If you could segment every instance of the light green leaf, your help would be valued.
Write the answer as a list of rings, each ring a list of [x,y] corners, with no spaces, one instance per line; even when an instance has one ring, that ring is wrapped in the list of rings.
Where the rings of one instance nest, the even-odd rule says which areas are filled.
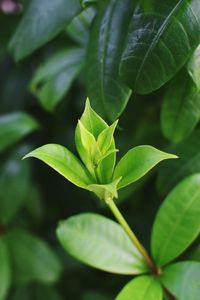
[[[92,28],[88,50],[87,69],[87,82],[88,92],[92,105],[95,109],[98,112],[112,121],[119,117],[125,108],[131,94],[131,90],[119,79],[119,65],[121,56],[123,49],[123,45],[126,38],[126,34],[131,16],[132,8],[134,4],[132,0],[116,0],[112,1],[100,1],[97,18],[96,18]]]
[[[175,143],[178,143],[184,139],[192,132],[194,128],[197,124],[200,118],[200,94],[198,91],[196,86],[188,74],[184,74],[180,73],[171,83],[168,88],[164,96],[161,113],[161,125],[163,133],[167,139]]]
[[[187,66],[187,67],[189,74],[193,80],[196,85],[199,91],[200,89],[200,44],[195,51]]]
[[[47,243],[35,236],[23,230],[16,229],[11,231],[7,234],[7,240],[10,252],[11,252],[12,258],[14,265],[14,277],[15,281],[19,284],[27,284],[31,282],[39,282],[47,284],[51,284],[57,281],[61,273],[62,269],[60,261],[56,254],[52,250]]]
[[[105,129],[100,133],[98,137],[97,142],[102,153],[105,154],[108,150],[110,147],[113,140],[113,135],[115,130],[118,123],[118,120],[117,120],[109,127]]]
[[[43,107],[48,111],[52,112],[56,106],[62,99],[69,90],[72,83],[75,79],[81,70],[83,66],[85,51],[81,49],[75,48],[64,50],[59,52],[48,58],[48,60],[41,66],[37,69],[32,79],[30,84],[30,88],[32,92],[36,96]]]
[[[6,224],[10,222],[15,216],[22,205],[25,202],[30,182],[30,169],[29,162],[22,163],[21,158],[24,154],[24,153],[28,151],[28,147],[24,147],[18,148],[20,149],[15,149],[14,153],[2,164],[0,170],[1,174],[0,179],[0,223]]]
[[[141,276],[132,280],[124,287],[116,298],[116,300],[127,300],[131,299],[136,300],[162,300],[162,288],[158,281],[152,276]]]
[[[93,184],[88,186],[88,188],[90,191],[95,193],[101,200],[105,200],[109,198],[118,198],[117,187],[121,179],[121,178],[116,179],[116,180],[109,184]]]
[[[159,150],[151,146],[145,145],[141,146],[138,146],[128,151],[121,159],[117,165],[114,172],[114,178],[117,178],[122,177],[118,188],[121,188],[126,186],[136,181],[142,177],[156,165],[163,160],[167,159],[176,158],[178,157],[176,156]]]
[[[71,182],[79,187],[87,189],[87,185],[93,183],[88,172],[75,155],[70,152],[69,150],[64,147],[60,145],[54,144],[48,144],[41,147],[40,147],[26,155],[24,158],[33,157],[37,158],[44,162],[55,170]]]
[[[139,0],[137,6],[133,14],[129,27],[128,37],[122,59],[121,68],[120,68],[122,79],[135,91],[142,94],[147,94],[159,88],[170,79],[174,76],[174,75],[186,62],[199,43],[200,37],[200,9],[199,0],[167,0],[163,1],[157,0],[151,0],[149,5],[142,7]]]
[[[14,112],[16,113],[11,113],[3,115],[0,116],[0,152],[1,152],[18,141],[31,132],[39,127],[38,123],[29,115],[25,113],[21,112]]]
[[[179,157],[179,159],[172,161],[167,161],[163,163],[159,170],[159,173],[157,185],[160,194],[166,195],[180,180],[190,175],[195,173],[200,172],[200,151],[199,153],[200,145],[200,131],[196,130],[191,136],[179,144],[175,145],[169,148],[170,152],[176,153]]]
[[[156,217],[153,227],[151,241],[151,246],[153,258],[159,266],[163,266],[177,257],[193,242],[200,232],[200,224],[199,220],[200,210],[200,173],[197,173],[188,177],[179,183],[170,193],[166,198],[160,208]]]
[[[65,28],[68,23],[81,11],[81,6],[79,0],[58,0],[54,1],[42,0],[35,0],[31,1],[27,9],[10,42],[9,47],[14,56],[17,61],[25,57],[55,37],[61,30]]]
[[[196,262],[179,262],[181,263],[176,263],[168,266],[163,270],[163,274],[161,276],[161,280],[164,286],[179,300],[199,300],[200,290],[200,263]]]
[[[133,245],[124,231],[117,223],[104,217],[103,216],[91,213],[85,213],[69,218],[68,220],[61,222],[57,230],[57,235],[60,242],[68,253],[77,259],[89,265],[99,269],[114,273],[125,274],[138,274],[146,272],[148,269],[141,255]]]
[[[10,259],[6,243],[2,237],[0,237],[0,300],[4,300],[8,298],[7,297],[8,292],[11,282],[11,272]]]

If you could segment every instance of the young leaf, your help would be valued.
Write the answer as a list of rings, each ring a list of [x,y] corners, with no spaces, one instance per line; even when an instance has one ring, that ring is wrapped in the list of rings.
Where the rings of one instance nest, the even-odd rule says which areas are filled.
[[[9,232],[7,236],[7,240],[8,244],[12,257],[14,265],[14,278],[18,284],[27,284],[31,282],[39,282],[47,284],[51,284],[57,281],[62,271],[62,267],[59,259],[49,246],[49,245],[37,237],[23,230],[16,229]]]
[[[74,184],[82,188],[87,189],[87,185],[93,183],[92,179],[91,179],[89,174],[85,168],[74,154],[72,154],[69,150],[64,147],[60,145],[54,144],[48,144],[41,147],[40,147],[26,155],[24,158],[33,157],[37,158],[44,162],[48,165],[54,169],[63,176]]]
[[[187,66],[187,67],[189,74],[196,85],[197,89],[200,90],[200,44],[195,51]]]
[[[93,184],[88,186],[88,188],[90,191],[95,193],[101,200],[105,200],[110,197],[113,198],[118,198],[117,187],[121,179],[122,178],[119,178],[117,179],[111,183],[107,184]]]
[[[0,300],[4,300],[8,298],[7,297],[8,292],[11,282],[11,272],[10,259],[7,247],[5,242],[3,238],[1,236],[0,239]]]
[[[0,118],[0,142],[1,140],[0,147],[0,152],[1,152],[18,141],[31,132],[39,127],[39,124],[29,115],[25,113],[21,112],[16,112],[14,113],[10,113],[5,115],[1,115]]]
[[[95,110],[113,121],[119,116],[125,108],[131,94],[131,90],[123,83],[119,80],[119,65],[127,30],[128,29],[129,19],[131,18],[132,8],[134,4],[132,0],[115,0],[113,1],[99,1],[99,8],[97,17],[92,28],[88,50],[87,69],[87,83],[89,96]]]
[[[200,9],[199,0],[178,0],[174,1],[168,0],[164,1],[156,0],[152,0],[144,9],[141,5],[139,0],[131,21],[129,27],[128,37],[122,59],[121,70],[122,79],[135,91],[142,94],[147,94],[157,89],[173,77],[176,72],[182,67],[198,45],[200,38],[200,31],[199,27],[200,21]]]
[[[118,123],[118,120],[117,120],[109,127],[105,129],[100,133],[98,137],[97,142],[102,153],[105,154],[108,150],[110,147],[113,140],[113,135],[115,130]]]
[[[53,1],[49,2],[48,0],[35,0],[30,2],[26,12],[19,25],[10,42],[9,47],[14,56],[17,61],[25,57],[55,37],[81,10],[80,0],[61,0]]]
[[[178,157],[174,155],[164,152],[161,151],[151,146],[145,145],[141,146],[138,146],[128,151],[121,159],[117,165],[114,172],[114,178],[117,178],[122,177],[122,178],[119,184],[118,188],[121,188],[126,186],[136,181],[146,174],[149,171],[157,164],[163,160],[167,159],[176,158]]]
[[[151,276],[140,276],[130,281],[121,291],[116,298],[116,300],[127,300],[131,299],[138,300],[162,300],[162,288],[158,281],[153,277]]]
[[[91,213],[84,213],[70,218],[67,220],[60,223],[57,230],[57,236],[66,251],[71,255],[77,259],[93,267],[113,273],[126,274],[138,274],[146,272],[148,269],[141,255],[131,242],[126,234],[120,226],[115,222],[104,217],[103,216]]]
[[[164,96],[164,101],[162,105],[161,116],[161,125],[163,133],[169,140],[175,143],[179,143],[189,135],[197,124],[200,119],[200,94],[196,86],[188,74],[184,74],[180,73],[172,82],[169,86]]]
[[[48,60],[41,66],[37,69],[31,81],[30,85],[30,89],[33,94],[38,97],[39,101],[44,108],[48,111],[52,112],[68,91],[70,88],[73,81],[81,70],[83,63],[85,52],[83,49],[75,48],[64,50],[59,52],[48,58]]]
[[[152,232],[151,243],[152,254],[154,259],[159,266],[163,266],[174,259],[182,253],[192,242],[198,235],[200,231],[199,214],[200,216],[200,173],[198,173],[188,177],[179,183],[170,193],[164,201],[159,210],[154,223]]]
[[[179,262],[181,263],[176,263],[168,266],[164,268],[163,273],[161,276],[161,281],[164,286],[179,300],[199,300],[200,290],[200,263],[196,262]]]

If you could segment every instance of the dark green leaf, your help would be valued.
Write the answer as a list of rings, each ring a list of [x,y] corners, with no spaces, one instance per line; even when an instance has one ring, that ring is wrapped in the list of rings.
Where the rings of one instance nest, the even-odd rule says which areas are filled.
[[[158,281],[153,277],[149,276],[141,276],[134,279],[127,284],[122,290],[116,298],[116,300],[127,300],[131,299],[136,300],[162,300],[162,288]]]
[[[193,55],[188,64],[187,68],[190,75],[196,85],[199,91],[200,89],[200,45],[199,45]]]
[[[114,273],[125,274],[138,274],[146,272],[148,269],[141,255],[131,242],[126,234],[118,224],[100,215],[89,213],[85,213],[69,218],[68,220],[61,222],[57,230],[57,235],[60,242],[68,253],[77,259],[89,265],[99,269]]]
[[[61,273],[62,268],[60,261],[57,256],[49,246],[48,244],[37,237],[23,230],[17,230],[10,231],[7,236],[7,240],[12,257],[14,265],[14,274],[16,282],[20,284],[26,284],[32,282],[39,282],[47,284],[51,284],[57,281]]]
[[[138,146],[128,151],[122,158],[117,165],[114,172],[114,178],[117,178],[122,177],[121,182],[120,180],[118,188],[121,188],[126,186],[136,181],[146,174],[149,171],[157,164],[163,160],[167,159],[176,158],[178,157],[174,155],[164,152],[161,151],[151,146],[145,145],[143,146]]]
[[[200,37],[200,5],[199,0],[167,0],[163,1],[157,0],[150,0],[148,5],[142,7],[139,3],[133,14],[129,29],[128,37],[124,53],[122,59],[121,71],[122,79],[135,91],[142,94],[150,93],[160,87],[171,78],[186,62],[199,43]]]
[[[173,295],[177,297],[178,300],[199,300],[200,290],[200,263],[194,262],[179,262],[181,263],[177,263],[167,266],[163,271],[163,273],[161,277],[161,280],[163,284]]]
[[[1,140],[0,147],[0,152],[1,152],[24,137],[24,136],[28,134],[39,127],[38,123],[29,115],[25,113],[21,112],[14,112],[16,113],[12,113],[0,116],[0,142]]]
[[[200,224],[199,220],[200,210],[200,173],[198,173],[188,177],[179,183],[170,193],[164,201],[159,210],[154,223],[152,232],[151,245],[153,257],[157,264],[160,266],[164,265],[171,261],[181,254],[194,240],[200,232]]]
[[[44,162],[48,165],[54,169],[63,176],[74,184],[82,188],[83,188],[87,189],[87,185],[93,183],[91,178],[90,178],[89,174],[85,168],[74,154],[64,147],[60,145],[54,144],[49,144],[42,146],[27,154],[24,158],[33,157],[37,158]]]
[[[169,140],[175,143],[178,143],[187,137],[192,131],[197,124],[200,118],[200,94],[196,86],[188,74],[184,74],[180,73],[172,82],[168,88],[164,96],[164,101],[162,106],[161,115],[161,125],[163,133]]]
[[[0,238],[0,300],[4,300],[8,298],[7,297],[8,292],[11,282],[11,272],[10,263],[10,259],[7,247],[5,242],[3,238],[1,236]]]
[[[189,252],[187,256],[186,255],[187,260],[191,260],[200,262],[200,245],[198,245],[195,249]]]
[[[25,57],[55,37],[61,30],[65,28],[68,23],[81,11],[81,6],[79,0],[58,0],[54,1],[42,0],[32,0],[27,9],[10,42],[9,47],[14,56],[17,61]]]
[[[124,41],[126,37],[126,33],[131,15],[133,4],[133,0],[115,0],[113,1],[103,1],[99,3],[100,6],[98,11],[98,15],[93,26],[90,38],[87,63],[87,78],[88,92],[92,105],[96,111],[111,120],[115,120],[123,112],[131,93],[130,89],[121,82],[119,78],[119,64],[123,47]]]

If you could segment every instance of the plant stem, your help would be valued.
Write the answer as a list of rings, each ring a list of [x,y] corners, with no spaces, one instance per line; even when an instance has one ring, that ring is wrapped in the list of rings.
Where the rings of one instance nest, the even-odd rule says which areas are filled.
[[[111,197],[108,197],[105,201],[106,203],[109,207],[117,220],[127,234],[134,245],[138,250],[143,257],[146,262],[154,274],[159,274],[159,270],[154,263],[148,254],[146,250],[143,246],[139,241],[134,233],[131,229],[130,227],[119,210],[115,203]]]

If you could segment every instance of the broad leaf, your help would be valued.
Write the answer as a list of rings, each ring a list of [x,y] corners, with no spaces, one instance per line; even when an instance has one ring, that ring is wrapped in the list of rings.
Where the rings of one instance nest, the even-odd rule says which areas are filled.
[[[64,147],[60,145],[54,144],[47,144],[27,154],[24,158],[33,157],[37,158],[44,162],[48,165],[54,169],[63,176],[74,184],[82,188],[86,188],[88,184],[89,184],[93,183],[91,178],[90,178],[89,174],[85,168],[74,154],[72,154],[69,150]]]
[[[179,300],[199,300],[200,290],[200,263],[194,262],[179,262],[181,263],[176,263],[168,266],[163,270],[163,274],[161,276],[161,280],[164,286]]]
[[[158,182],[157,183],[158,189],[160,193],[165,195],[182,179],[189,175],[195,173],[200,172],[200,154],[199,150],[200,146],[200,131],[197,130],[188,138],[181,143],[170,148],[170,152],[176,153],[179,157],[179,159],[172,161],[167,161],[163,163],[159,170]]]
[[[16,151],[1,165],[0,170],[1,174],[0,181],[0,220],[3,224],[7,224],[13,219],[20,208],[26,199],[30,182],[30,168],[28,162],[22,163],[21,158],[28,149],[27,147],[23,147],[14,150]]]
[[[8,292],[11,282],[11,272],[10,259],[7,247],[5,242],[3,238],[1,236],[0,239],[0,300],[4,300],[8,298],[7,297]]]
[[[122,79],[135,91],[142,94],[150,93],[160,87],[171,78],[186,62],[199,43],[200,37],[200,5],[199,0],[167,0],[163,1],[157,0],[150,0],[144,7],[139,3],[143,2],[138,0],[138,4],[133,14],[129,28],[128,37],[122,59],[121,70]]]
[[[9,232],[7,236],[7,240],[10,252],[11,252],[12,258],[14,265],[14,278],[17,283],[22,284],[26,284],[32,282],[39,282],[47,284],[51,284],[57,281],[61,273],[62,267],[59,259],[47,243],[35,236],[23,230],[17,230],[17,229]]]
[[[159,266],[164,265],[171,261],[181,254],[194,240],[200,232],[200,224],[199,220],[200,210],[200,173],[198,173],[188,177],[179,183],[170,193],[164,201],[159,210],[154,223],[152,232],[151,243],[152,254],[154,259]]]
[[[178,143],[187,137],[192,131],[197,124],[200,118],[200,94],[196,86],[188,74],[184,74],[180,73],[171,83],[168,88],[164,96],[161,113],[161,125],[163,133],[169,140],[175,143]]]
[[[57,235],[60,242],[68,253],[77,259],[89,265],[99,269],[114,273],[125,274],[138,274],[146,272],[148,269],[141,255],[131,242],[127,235],[119,225],[113,221],[99,215],[91,213],[85,213],[69,218],[68,220],[61,222],[57,230]]]
[[[14,56],[17,61],[32,53],[34,51],[55,37],[61,30],[65,28],[68,23],[81,11],[81,6],[79,0],[58,0],[54,1],[42,0],[32,0],[27,9],[10,42],[9,47]]]
[[[193,55],[188,64],[187,68],[190,75],[196,85],[199,91],[200,89],[200,45],[199,45]]]
[[[21,112],[14,112],[16,113],[12,113],[0,116],[0,142],[1,140],[0,147],[0,152],[1,152],[21,139],[26,135],[28,134],[39,127],[38,123],[29,115],[25,113]]]
[[[77,76],[81,70],[83,66],[84,56],[84,51],[81,49],[75,48],[62,51],[54,55],[47,60],[36,72],[30,84],[30,88],[32,92],[39,100],[41,104],[46,110],[50,112],[54,110],[56,106],[62,99],[69,90],[73,81]]]
[[[162,300],[162,288],[158,281],[153,277],[149,276],[141,276],[132,280],[124,287],[116,298],[116,300],[127,300],[131,299],[138,300]]]
[[[121,159],[117,165],[114,172],[114,178],[117,178],[122,177],[122,178],[119,184],[118,188],[121,188],[126,186],[136,181],[142,177],[149,171],[157,164],[163,160],[167,159],[176,158],[178,157],[176,156],[159,150],[151,146],[145,145],[141,146],[138,146],[128,151]]]
[[[88,92],[92,105],[95,109],[97,111],[111,120],[115,120],[123,111],[130,97],[131,91],[125,84],[120,81],[119,76],[119,64],[123,48],[124,41],[126,37],[126,33],[131,15],[133,5],[134,5],[132,0],[115,0],[113,1],[100,1],[99,6],[98,15],[93,26],[90,38],[87,63],[87,80]]]

